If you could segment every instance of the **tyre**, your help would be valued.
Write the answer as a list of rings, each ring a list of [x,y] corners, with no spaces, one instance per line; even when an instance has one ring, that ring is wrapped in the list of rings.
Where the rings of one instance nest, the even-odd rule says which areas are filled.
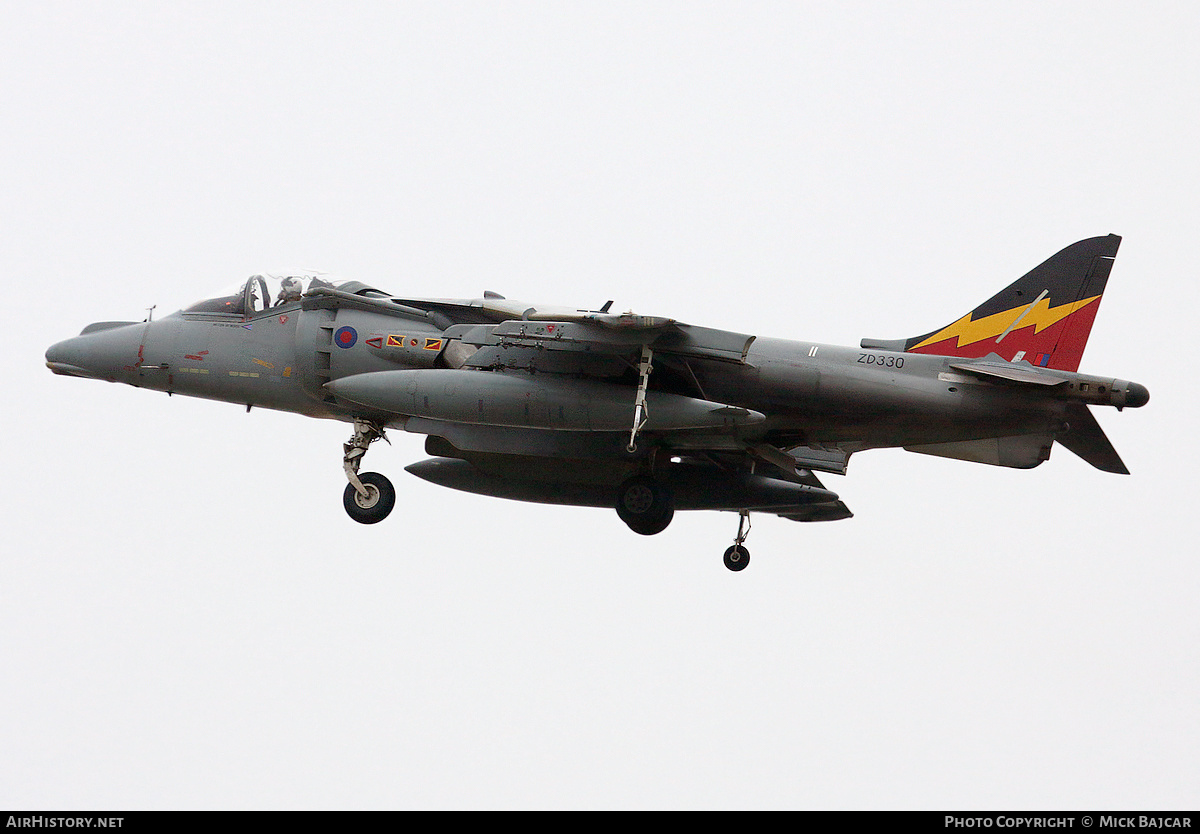
[[[724,556],[724,563],[727,568],[732,571],[740,571],[747,567],[750,557],[748,549],[741,545],[733,545],[726,550]]]
[[[367,495],[361,495],[352,484],[347,484],[343,498],[344,507],[348,515],[354,520],[363,524],[372,524],[381,521],[389,515],[395,505],[395,490],[389,479],[379,473],[369,472],[359,474],[359,479],[367,490]]]
[[[620,487],[616,504],[616,510],[619,517],[635,532],[642,535],[653,535],[663,531],[670,523],[673,517],[673,501],[670,489],[649,476],[639,475],[628,479]]]

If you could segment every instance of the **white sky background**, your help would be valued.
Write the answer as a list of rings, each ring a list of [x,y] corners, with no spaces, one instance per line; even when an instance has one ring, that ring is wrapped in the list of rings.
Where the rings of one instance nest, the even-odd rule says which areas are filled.
[[[1200,802],[1200,562],[1197,558],[1195,342],[1200,13],[1194,3],[744,3],[462,4],[6,2],[0,9],[0,256],[7,293],[0,583],[0,808],[823,808],[1194,809]],[[609,511],[521,504],[445,491],[402,472],[423,454],[421,438],[396,432],[367,459],[396,482],[399,507],[385,523],[363,528],[341,510],[343,425],[50,375],[42,353],[91,321],[162,315],[259,270],[322,269],[409,295],[475,297],[487,289],[545,304],[616,307],[744,332],[842,344],[915,335],[950,322],[1068,243],[1112,231],[1125,237],[1082,369],[1146,383],[1153,396],[1146,409],[1097,415],[1134,475],[1102,474],[1059,447],[1046,465],[1025,473],[886,450],[855,456],[847,478],[827,477],[857,518],[822,526],[756,515],[748,571],[732,575],[720,561],[737,528],[733,514],[681,512],[659,537],[635,536]]]

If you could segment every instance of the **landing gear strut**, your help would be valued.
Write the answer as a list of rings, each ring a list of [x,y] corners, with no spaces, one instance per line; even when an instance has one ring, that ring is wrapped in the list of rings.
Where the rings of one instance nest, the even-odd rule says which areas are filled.
[[[384,520],[393,509],[395,502],[395,490],[389,479],[380,473],[368,472],[359,474],[360,463],[372,442],[381,438],[387,440],[382,427],[377,423],[357,418],[354,423],[354,434],[348,443],[344,444],[344,470],[349,482],[344,492],[343,501],[345,510],[352,519],[363,524],[372,524]]]
[[[734,545],[727,549],[724,554],[724,564],[730,571],[741,571],[748,565],[750,558],[749,551],[743,544],[750,532],[749,512],[743,509],[740,513],[738,531]]]
[[[673,517],[673,501],[671,490],[662,483],[647,475],[637,475],[626,480],[618,490],[616,509],[618,515],[633,531],[642,535],[654,535],[666,529]]]
[[[648,345],[643,345],[641,351],[641,358],[638,368],[639,382],[635,400],[634,420],[626,450],[631,454],[637,451],[637,435],[649,420],[649,409],[646,401],[649,377],[653,369],[653,352]]]

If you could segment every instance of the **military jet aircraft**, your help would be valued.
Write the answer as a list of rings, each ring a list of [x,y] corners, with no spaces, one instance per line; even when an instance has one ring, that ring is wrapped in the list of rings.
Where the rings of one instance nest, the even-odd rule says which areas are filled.
[[[98,322],[46,351],[47,366],[56,373],[351,422],[354,434],[343,448],[346,512],[364,525],[384,520],[395,504],[395,490],[386,476],[359,470],[368,448],[390,428],[425,434],[428,458],[406,469],[429,482],[478,494],[536,502],[612,508],[634,532],[648,536],[666,529],[676,510],[724,510],[739,513],[738,531],[723,560],[732,571],[746,567],[750,512],[766,512],[804,523],[850,518],[852,512],[813,473],[845,474],[851,454],[882,446],[1007,467],[1032,468],[1046,460],[1056,441],[1100,470],[1128,474],[1088,406],[1141,407],[1150,397],[1144,385],[1077,371],[1121,238],[1111,235],[1083,240],[1067,247],[970,312],[945,327],[905,340],[863,339],[857,348],[758,337],[629,313],[533,305],[489,292],[474,300],[401,298],[359,282],[333,282],[317,276],[253,276],[242,285],[158,319]]]

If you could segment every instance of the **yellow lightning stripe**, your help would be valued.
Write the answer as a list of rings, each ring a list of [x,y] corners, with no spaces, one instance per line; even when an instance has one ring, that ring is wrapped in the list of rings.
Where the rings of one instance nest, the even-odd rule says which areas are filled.
[[[1026,308],[1022,306],[984,317],[977,321],[969,314],[909,349],[916,350],[957,336],[957,347],[1000,336],[1013,324]],[[1033,325],[1037,334],[1101,297],[1097,295],[1077,302],[1051,307],[1048,298],[1040,301],[1027,313],[1019,325],[1021,329]]]

